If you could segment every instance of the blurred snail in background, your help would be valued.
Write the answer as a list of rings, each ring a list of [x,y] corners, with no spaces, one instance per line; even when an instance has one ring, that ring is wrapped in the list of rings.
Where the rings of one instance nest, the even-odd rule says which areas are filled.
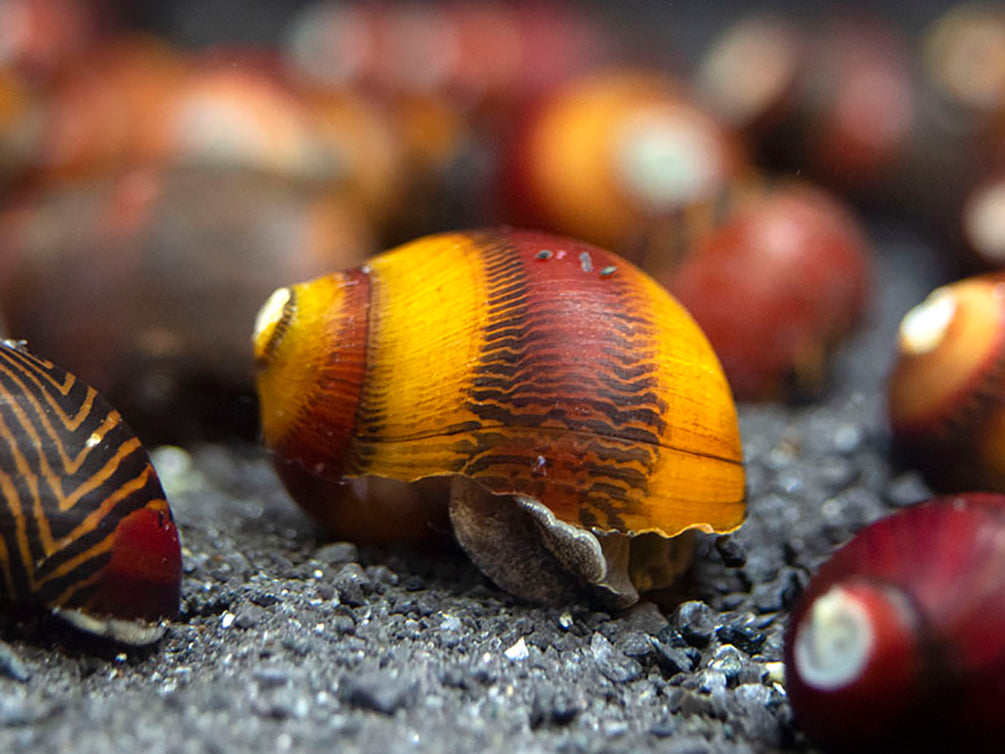
[[[617,42],[598,16],[581,4],[543,0],[500,3],[489,0],[444,1],[416,4],[362,3],[339,0],[321,0],[305,4],[289,26],[282,45],[284,57],[301,78],[325,88],[375,91],[388,100],[423,94],[436,98],[491,129],[502,125],[517,104],[613,58]]]
[[[865,308],[869,286],[869,250],[864,231],[850,209],[833,196],[805,182],[793,180],[770,183],[763,181],[734,182],[712,202],[692,207],[652,238],[642,265],[686,307],[710,339],[737,400],[771,400],[818,397],[827,383],[829,354],[855,328]]]
[[[578,77],[540,98],[513,127],[500,161],[499,192],[503,215],[515,223],[563,233],[601,246],[633,259],[657,224],[670,221],[689,206],[709,201],[727,184],[750,170],[739,144],[711,116],[689,101],[669,79],[648,70],[622,69]]]
[[[322,0],[305,4],[295,15],[284,36],[280,51],[295,83],[313,92],[364,95],[376,102],[398,138],[403,157],[392,177],[399,196],[386,238],[400,241],[445,228],[499,221],[489,215],[491,184],[499,145],[511,133],[515,113],[529,100],[612,59],[617,42],[589,7],[560,1],[511,2],[442,0],[428,3],[361,3],[342,0]]]
[[[235,428],[253,436],[256,419],[249,399],[242,410],[224,397],[253,392],[254,372],[248,341],[249,324],[264,297],[277,286],[362,260],[375,244],[368,221],[357,204],[336,193],[262,174],[217,170],[158,172],[138,169],[118,176],[58,185],[26,195],[0,210],[0,315],[6,320],[11,337],[27,339],[32,347],[61,363],[107,395],[143,434],[151,433],[163,440],[187,433],[186,422],[207,424],[193,429],[225,432]]]
[[[1005,353],[1005,273],[990,273],[941,286],[904,316],[900,326],[896,362],[888,382],[888,410],[893,442],[907,461],[921,469],[931,484],[947,491],[978,489],[1005,491]]]
[[[121,34],[109,40],[88,54],[86,61],[70,69],[38,94],[33,110],[23,114],[21,120],[35,125],[34,140],[18,144],[24,182],[37,185],[165,160],[167,143],[164,132],[174,97],[190,72],[187,60],[170,45],[153,37],[139,34]]]
[[[1005,11],[991,4],[959,3],[937,19],[925,32],[921,52],[921,61],[927,84],[938,94],[944,106],[979,132],[1005,113]]]
[[[261,308],[254,331],[263,437],[289,493],[336,537],[385,540],[420,537],[449,497],[449,516],[457,539],[481,570],[507,591],[531,600],[554,603],[576,598],[584,590],[619,606],[633,603],[639,591],[664,587],[689,561],[689,530],[728,532],[741,525],[744,515],[744,474],[736,409],[714,352],[690,316],[658,284],[625,260],[591,245],[536,231],[487,230],[428,236],[373,258],[365,266],[277,290]]]
[[[749,15],[729,28],[705,52],[696,76],[695,88],[700,102],[747,141],[751,152],[776,169],[801,171],[826,185],[862,198],[889,204],[901,188],[895,185],[910,149],[917,117],[914,84],[906,41],[883,19],[860,10],[833,14],[815,25],[800,25],[789,17],[764,14]]]
[[[93,4],[79,0],[4,0],[0,5],[0,69],[8,69],[33,87],[44,84],[76,63],[101,40],[100,16]]]
[[[35,184],[138,167],[206,167],[257,170],[296,180],[323,183],[355,196],[375,221],[383,221],[397,209],[404,161],[403,146],[391,118],[365,96],[346,90],[321,92],[299,86],[289,78],[272,56],[245,49],[215,49],[188,56],[165,42],[139,34],[121,34],[88,55],[87,62],[62,77],[43,94],[28,100],[0,78],[0,102],[10,100],[10,115],[0,116],[0,169],[5,162],[22,171],[24,181]]]
[[[51,611],[80,630],[127,644],[150,644],[164,633],[163,621],[178,614],[182,562],[178,533],[156,474],[139,441],[120,416],[95,390],[55,365],[34,356],[12,340],[0,342],[0,597],[6,610],[12,605],[26,605]]]
[[[828,751],[1000,751],[1005,726],[1001,713],[1005,697],[1005,496],[985,492],[931,499],[868,526],[834,554],[813,577],[792,612],[785,636],[786,688],[797,724]]]

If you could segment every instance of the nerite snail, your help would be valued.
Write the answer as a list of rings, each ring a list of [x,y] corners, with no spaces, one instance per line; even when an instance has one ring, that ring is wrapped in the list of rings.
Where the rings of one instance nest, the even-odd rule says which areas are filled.
[[[1005,495],[973,493],[936,499],[904,510],[863,530],[830,559],[813,578],[792,613],[785,639],[786,685],[797,723],[831,751],[999,751],[1005,726],[1001,711],[1005,702],[1005,666]]]
[[[888,411],[893,441],[906,460],[922,470],[931,484],[946,491],[977,489],[1005,491],[1005,385],[1002,368],[1005,355],[1005,274],[991,273],[941,286],[905,315],[900,325],[896,361],[888,384]]]
[[[548,94],[514,126],[501,165],[499,195],[508,217],[513,221],[568,234],[632,257],[651,233],[689,207],[712,200],[724,185],[748,173],[751,167],[737,141],[702,109],[688,100],[673,82],[648,71],[618,70],[592,74],[569,81]]]
[[[662,256],[649,255],[644,267],[690,311],[714,346],[738,401],[819,396],[826,384],[830,355],[861,319],[869,289],[869,250],[864,231],[852,212],[836,198],[808,183],[791,179],[772,183],[764,181],[737,182],[712,205],[683,217],[679,227],[665,234],[669,247]],[[705,218],[705,227],[695,230],[682,221]]]
[[[685,561],[669,539],[692,529],[723,532],[738,528],[744,517],[744,474],[736,412],[726,379],[708,342],[688,314],[652,279],[615,255],[589,245],[537,232],[489,231],[432,235],[375,257],[365,266],[276,291],[257,316],[255,343],[264,440],[291,495],[338,536],[360,538],[406,537],[421,528],[430,486],[450,487],[450,514],[456,536],[478,566],[505,589],[529,599],[554,602],[569,598],[572,584],[591,584],[610,600],[623,604],[637,600],[637,590],[660,586],[670,574],[654,572]],[[647,561],[644,551],[661,553]]]
[[[6,604],[26,604],[52,611],[81,630],[129,644],[149,644],[163,634],[163,620],[175,617],[179,608],[181,557],[178,533],[158,478],[142,446],[119,414],[90,387],[62,369],[32,355],[10,340],[0,342],[0,598]]]

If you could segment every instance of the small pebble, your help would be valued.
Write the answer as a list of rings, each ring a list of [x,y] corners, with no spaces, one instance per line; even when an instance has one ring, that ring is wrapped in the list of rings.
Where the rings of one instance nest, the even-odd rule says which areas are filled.
[[[537,689],[532,700],[529,719],[530,727],[536,729],[545,726],[565,726],[572,722],[579,713],[582,707],[580,703],[563,693],[557,692],[552,686],[545,684]]]
[[[716,650],[708,668],[721,672],[724,677],[727,686],[731,688],[736,686],[744,666],[744,660],[737,648],[729,644],[724,644]]]
[[[354,543],[346,542],[333,542],[322,547],[313,555],[317,560],[328,565],[338,565],[346,563],[358,561],[359,557],[358,548]]]
[[[741,567],[746,563],[747,557],[746,549],[743,543],[735,537],[727,535],[719,536],[715,541],[715,545],[716,549],[726,566],[733,568]]]
[[[254,604],[250,604],[244,606],[238,610],[233,624],[238,628],[246,630],[257,626],[267,615],[266,611]]]
[[[422,576],[416,574],[408,577],[404,582],[403,586],[405,590],[411,592],[423,590],[426,588],[425,581]]]
[[[744,619],[740,619],[726,624],[717,629],[716,636],[723,644],[734,645],[749,655],[757,655],[767,638],[764,633]]]
[[[503,652],[507,658],[512,661],[522,661],[527,659],[529,655],[529,651],[526,642],[522,636],[518,641]]]
[[[393,715],[397,710],[410,706],[414,701],[417,689],[417,683],[383,671],[371,671],[356,675],[350,674],[344,678],[339,690],[339,696],[342,701],[352,706],[373,711],[385,715]]]
[[[851,454],[860,448],[863,442],[863,432],[859,427],[851,424],[843,424],[834,431],[833,437],[835,450],[844,454]]]
[[[681,604],[674,613],[674,620],[684,640],[692,646],[700,648],[706,646],[712,638],[715,628],[715,613],[708,605],[700,601],[688,601]]]
[[[665,676],[670,677],[682,672],[691,672],[700,662],[701,654],[695,649],[690,647],[684,648],[675,647],[657,640],[653,640],[656,661]]]
[[[0,674],[15,681],[24,682],[28,681],[31,675],[27,667],[23,661],[13,648],[5,642],[0,641]]]
[[[675,735],[679,731],[680,727],[676,717],[668,716],[652,724],[649,729],[650,734],[660,738],[668,738]]]
[[[356,629],[356,621],[351,611],[347,608],[338,608],[331,616],[328,622],[333,632],[337,634],[346,635],[353,634]]]
[[[614,683],[626,683],[639,679],[642,674],[642,666],[635,660],[626,656],[617,650],[604,635],[596,631],[591,638],[590,649],[598,668],[603,675]]]
[[[919,502],[931,497],[932,493],[919,472],[911,470],[900,474],[890,481],[885,490],[885,497],[887,501],[894,505],[902,507]]]
[[[618,647],[623,654],[643,662],[654,654],[654,649],[651,636],[642,632],[632,631],[625,635],[622,640],[618,643]]]
[[[253,671],[253,676],[262,688],[274,688],[285,685],[290,681],[291,676],[291,672],[289,668],[277,667],[262,667]]]
[[[33,725],[51,717],[58,711],[58,707],[36,698],[17,695],[0,694],[0,728]]]
[[[271,593],[262,592],[260,593],[255,593],[249,596],[250,601],[263,608],[268,608],[273,606],[280,601],[280,597]]]
[[[291,633],[283,637],[281,641],[282,646],[288,650],[301,657],[307,656],[311,650],[311,645],[306,639]]]
[[[352,607],[358,607],[366,604],[366,595],[373,592],[373,584],[361,566],[353,562],[343,566],[334,577],[333,585],[338,592],[341,602]]]

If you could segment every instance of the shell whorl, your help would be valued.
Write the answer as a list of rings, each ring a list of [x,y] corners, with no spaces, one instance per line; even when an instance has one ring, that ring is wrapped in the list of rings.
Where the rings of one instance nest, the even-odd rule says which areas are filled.
[[[0,596],[9,601],[34,603],[48,608],[127,620],[157,621],[178,614],[181,559],[178,535],[159,480],[139,441],[115,410],[90,387],[58,367],[6,342],[0,345]]]
[[[692,526],[719,530],[736,528],[743,516],[743,474],[734,406],[714,353],[693,321],[657,284],[624,261],[598,248],[543,234],[508,230],[430,236],[374,258],[366,267],[292,287],[281,307],[263,315],[257,338],[265,441],[282,461],[296,460],[306,471],[333,478],[372,475],[408,481],[430,476],[459,475],[474,478],[496,494],[521,494],[545,501],[559,519],[603,529],[625,531],[658,530],[669,536]],[[348,396],[359,387],[358,402]]]

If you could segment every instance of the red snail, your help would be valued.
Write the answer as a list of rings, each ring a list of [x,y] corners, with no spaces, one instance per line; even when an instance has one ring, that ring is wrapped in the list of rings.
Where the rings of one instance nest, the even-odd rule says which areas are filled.
[[[1005,491],[1005,376],[1002,371],[1005,354],[1005,274],[993,273],[961,280],[937,289],[905,316],[900,325],[897,357],[888,385],[888,412],[894,444],[909,462],[919,467],[934,486],[950,491],[978,488]]]
[[[257,316],[255,343],[263,435],[281,477],[295,499],[339,537],[381,539],[412,537],[425,531],[432,499],[447,500],[455,535],[477,565],[503,588],[533,601],[569,600],[581,585],[616,604],[631,604],[642,590],[663,586],[686,561],[688,538],[670,539],[690,530],[725,532],[740,526],[744,515],[744,474],[736,409],[714,352],[690,316],[657,283],[626,261],[594,246],[542,233],[504,229],[433,235],[372,258],[365,266],[276,291]]]
[[[933,499],[901,511],[862,530],[821,567],[792,611],[785,637],[786,687],[797,723],[828,751],[999,751],[1005,730],[1005,616],[1005,496],[985,492]]]
[[[80,630],[129,644],[149,644],[163,635],[163,622],[178,615],[182,557],[178,533],[158,478],[141,444],[120,416],[94,389],[48,361],[35,357],[11,340],[0,342],[0,599],[7,604],[26,604],[48,609]]]
[[[790,180],[777,183],[739,183],[709,207],[696,207],[655,238],[671,248],[649,250],[644,265],[692,313],[714,347],[738,400],[758,400],[816,396],[825,384],[830,353],[854,328],[866,304],[869,277],[868,248],[862,229],[852,213],[834,197],[804,182]]]

